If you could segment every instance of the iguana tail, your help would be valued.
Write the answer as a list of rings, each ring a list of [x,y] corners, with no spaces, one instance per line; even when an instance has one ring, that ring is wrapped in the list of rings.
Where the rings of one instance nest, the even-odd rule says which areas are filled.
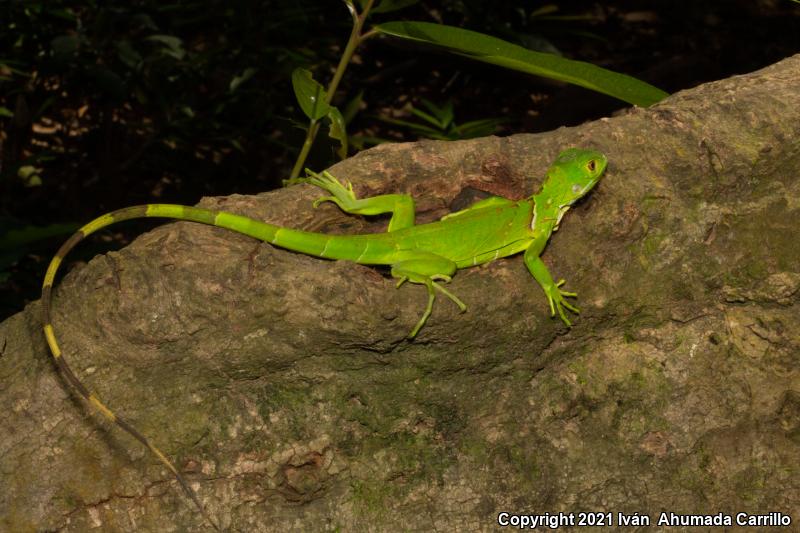
[[[121,221],[140,218],[159,217],[191,221],[220,226],[267,241],[274,241],[277,234],[282,228],[235,215],[185,206],[155,204],[121,209],[102,216],[85,225],[68,239],[61,247],[51,261],[45,276],[42,289],[42,298],[44,333],[52,355],[61,373],[73,388],[91,405],[107,418],[146,446],[174,476],[186,494],[193,502],[205,518],[217,531],[221,530],[210,517],[195,492],[165,454],[129,422],[117,415],[99,399],[97,395],[89,390],[74,373],[61,351],[55,336],[52,324],[52,288],[59,267],[68,252],[87,236],[111,224]],[[302,233],[309,246],[319,248],[318,244],[306,236],[319,235],[291,230],[284,230],[287,234]]]
[[[115,222],[132,219],[153,216],[148,214],[149,206],[137,206],[112,212],[96,219],[81,228],[62,245],[51,261],[45,276],[42,289],[43,327],[46,339],[53,357],[61,373],[73,388],[91,405],[103,414],[105,418],[114,423],[147,447],[173,475],[187,496],[192,500],[203,516],[213,527],[217,531],[221,531],[220,527],[212,520],[193,489],[189,485],[186,480],[164,453],[137,429],[124,419],[117,415],[99,399],[97,395],[89,390],[74,373],[62,353],[55,336],[52,324],[52,288],[57,271],[66,254],[88,235]],[[204,210],[188,208],[197,211],[196,215],[204,215]],[[187,218],[174,216],[169,218]]]

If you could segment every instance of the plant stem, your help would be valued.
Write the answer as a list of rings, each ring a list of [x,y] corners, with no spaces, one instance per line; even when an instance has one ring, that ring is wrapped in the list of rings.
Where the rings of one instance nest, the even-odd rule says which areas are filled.
[[[372,6],[374,0],[368,0],[362,12],[359,14],[353,11],[353,27],[348,41],[332,78],[326,90],[325,103],[330,104],[347,67],[356,49],[365,36],[361,34],[363,25]],[[311,120],[306,137],[300,152],[291,172],[290,179],[297,178],[304,165],[319,129],[321,123],[317,120]],[[370,36],[369,31],[367,36]]]
[[[319,127],[319,122],[315,120],[311,120],[305,139],[300,152],[291,172],[290,179],[293,179],[298,177],[313,144],[313,142]]]

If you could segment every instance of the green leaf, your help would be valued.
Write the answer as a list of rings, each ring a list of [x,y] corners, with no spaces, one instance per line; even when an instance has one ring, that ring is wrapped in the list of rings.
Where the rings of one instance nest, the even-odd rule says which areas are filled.
[[[442,134],[439,129],[435,129],[415,122],[383,116],[376,117],[383,122],[390,124],[409,128],[416,134],[419,136],[423,136],[433,138]]]
[[[419,2],[419,0],[384,0],[371,10],[371,13],[383,13],[390,12],[402,9],[409,6],[413,5]]]
[[[325,117],[330,111],[330,106],[326,102],[326,93],[323,87],[319,83],[314,80],[310,71],[302,68],[296,68],[292,74],[292,83],[297,100],[301,108],[308,118],[315,121]]]
[[[4,117],[11,118],[14,116],[14,113],[6,107],[0,106],[0,117]]]
[[[156,42],[164,45],[163,53],[176,59],[181,60],[185,57],[186,53],[183,47],[183,43],[181,39],[177,37],[168,35],[153,35],[144,39],[152,42]]]
[[[36,187],[42,185],[42,180],[40,174],[43,169],[29,165],[25,165],[18,168],[17,175],[20,179],[25,187]]]
[[[342,113],[345,123],[345,124],[349,124],[353,119],[360,109],[361,104],[363,100],[364,91],[360,90],[351,100],[347,102]]]
[[[537,17],[545,15],[549,15],[558,11],[558,6],[553,4],[546,4],[532,11],[529,16],[531,19]]]
[[[135,69],[142,63],[142,57],[134,47],[130,41],[126,39],[122,39],[116,43],[116,49],[118,58],[127,66],[130,68]]]
[[[432,121],[430,116],[418,109],[411,107],[411,112],[417,116],[434,124],[442,129],[446,129],[452,124],[454,117],[453,103],[451,99],[441,107],[422,97],[421,102],[436,118]]]
[[[427,113],[412,106],[408,109],[412,114],[434,126],[439,129],[443,129],[445,126],[441,123],[439,119]]]
[[[230,92],[235,92],[239,86],[250,79],[257,71],[257,69],[251,67],[247,67],[241,74],[234,77],[229,84],[229,88]]]
[[[454,53],[507,68],[554,79],[577,85],[609,95],[632,104],[645,107],[653,104],[668,96],[666,92],[630,76],[610,71],[585,62],[570,60],[550,54],[536,52],[494,37],[455,27],[424,22],[395,21],[378,25],[374,28],[383,34],[442,47]]]
[[[348,143],[344,118],[340,112],[336,107],[330,106],[327,116],[330,122],[329,138],[330,137],[340,142],[340,146],[337,150],[337,154],[341,159],[345,159],[347,156]]]
[[[467,122],[456,127],[455,129],[458,134],[458,138],[463,139],[467,139],[491,135],[496,131],[497,126],[508,121],[507,119],[501,118],[486,118]]]
[[[156,31],[158,28],[154,21],[149,15],[143,13],[139,13],[132,16],[130,21],[132,27],[138,26],[147,30]]]
[[[70,234],[76,231],[80,226],[80,224],[74,223],[62,223],[45,226],[28,226],[20,229],[10,230],[0,236],[0,251],[13,251],[22,246],[34,243],[38,241],[52,237]]]
[[[443,123],[437,118],[419,109],[412,106],[408,109],[413,115],[427,122],[432,125],[439,130],[443,130],[447,128],[447,124]]]

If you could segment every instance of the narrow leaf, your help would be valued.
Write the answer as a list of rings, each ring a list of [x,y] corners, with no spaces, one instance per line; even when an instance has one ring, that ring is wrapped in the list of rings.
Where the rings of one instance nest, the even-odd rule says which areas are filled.
[[[449,126],[453,122],[454,114],[453,104],[452,100],[448,100],[441,108],[429,100],[422,98],[421,103],[433,114],[437,117],[442,128]]]
[[[416,116],[438,128],[442,129],[446,127],[444,123],[436,117],[433,116],[417,108],[411,107],[409,110],[412,114]]]
[[[389,124],[406,127],[410,129],[420,136],[426,136],[431,137],[440,134],[439,130],[417,123],[409,121],[382,116],[377,116],[378,119]]]
[[[364,91],[361,90],[346,104],[342,113],[345,123],[345,124],[349,124],[353,119],[360,109],[361,104],[363,100]]]
[[[319,83],[314,80],[310,71],[302,68],[296,68],[292,74],[292,82],[296,98],[301,108],[308,118],[316,121],[326,116],[330,111],[330,106],[325,102],[326,94],[324,89]]]
[[[80,226],[80,224],[74,223],[59,223],[46,226],[27,226],[20,229],[9,230],[5,233],[0,235],[0,251],[11,251],[25,245],[49,238],[74,233]]]
[[[627,75],[613,72],[585,62],[570,60],[550,54],[536,52],[494,37],[455,27],[424,22],[395,21],[378,25],[374,28],[383,34],[445,48],[454,53],[507,68],[554,79],[577,85],[603,93],[638,106],[649,106],[667,97],[667,93],[647,83]]]
[[[497,126],[507,121],[506,119],[498,118],[486,118],[467,122],[456,127],[456,131],[461,139],[466,139],[491,135],[496,131]]]

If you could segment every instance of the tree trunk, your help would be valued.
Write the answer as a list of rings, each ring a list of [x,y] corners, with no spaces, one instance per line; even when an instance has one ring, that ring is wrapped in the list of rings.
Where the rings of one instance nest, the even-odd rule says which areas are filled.
[[[556,513],[609,512],[615,530],[621,513],[641,513],[657,524],[661,513],[716,515],[782,513],[800,521],[800,140],[800,54],[766,69],[680,92],[657,106],[551,133],[452,142],[424,142],[379,146],[333,167],[333,175],[352,180],[359,196],[405,191],[417,198],[418,222],[431,221],[488,193],[517,198],[528,197],[559,150],[571,146],[599,148],[610,158],[608,172],[592,194],[568,213],[543,256],[554,275],[579,293],[580,315],[569,330],[550,316],[545,297],[518,257],[459,272],[449,287],[470,306],[464,315],[444,297],[415,341],[405,339],[426,304],[425,288],[405,285],[397,291],[384,270],[302,256],[216,228],[186,222],[163,224],[126,247],[73,269],[56,290],[53,323],[75,372],[111,407],[130,420],[176,461],[211,513],[228,531],[495,531],[506,515]],[[39,303],[0,324],[0,529],[4,531],[200,531],[207,527],[166,469],[142,446],[91,412],[63,382],[50,359],[40,328]],[[200,204],[294,227],[349,233],[381,231],[386,223],[349,217],[327,203],[314,211],[309,203],[321,193],[308,185],[265,194],[206,199]]]

